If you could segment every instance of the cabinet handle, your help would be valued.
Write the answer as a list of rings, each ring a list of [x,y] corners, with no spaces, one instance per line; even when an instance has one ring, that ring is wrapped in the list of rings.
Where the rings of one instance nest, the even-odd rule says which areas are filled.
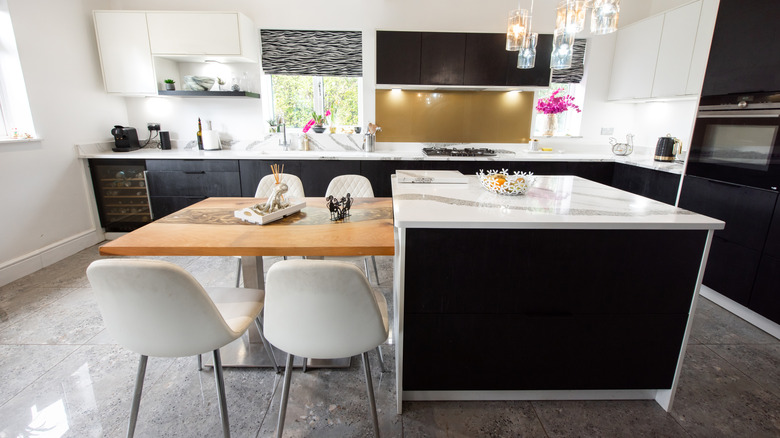
[[[708,182],[716,184],[740,188],[744,186],[737,184],[723,181],[715,180],[708,179]]]
[[[204,174],[207,172],[203,171],[185,171],[184,174]]]

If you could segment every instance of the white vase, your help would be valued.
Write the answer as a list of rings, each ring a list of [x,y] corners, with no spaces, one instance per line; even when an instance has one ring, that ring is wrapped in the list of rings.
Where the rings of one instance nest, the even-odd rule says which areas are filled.
[[[558,121],[557,114],[546,114],[547,117],[545,127],[544,136],[553,136],[557,128]]]

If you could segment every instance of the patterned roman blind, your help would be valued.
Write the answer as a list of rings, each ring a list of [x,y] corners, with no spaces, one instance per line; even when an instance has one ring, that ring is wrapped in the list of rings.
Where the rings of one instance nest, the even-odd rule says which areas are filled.
[[[355,77],[362,77],[362,34],[358,31],[316,31],[294,30],[268,30],[260,30],[262,57],[262,68],[266,74],[287,75],[346,76]]]
[[[584,61],[587,39],[575,39],[572,57],[572,67],[565,69],[552,69],[552,74],[551,83],[580,83],[583,77],[584,71]]]

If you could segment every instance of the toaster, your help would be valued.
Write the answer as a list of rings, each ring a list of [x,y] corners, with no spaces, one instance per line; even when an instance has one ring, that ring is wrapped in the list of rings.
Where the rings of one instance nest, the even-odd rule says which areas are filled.
[[[111,149],[116,152],[126,152],[140,149],[140,146],[136,129],[131,127],[124,127],[120,125],[115,125],[111,132],[112,135],[115,141],[115,147]]]

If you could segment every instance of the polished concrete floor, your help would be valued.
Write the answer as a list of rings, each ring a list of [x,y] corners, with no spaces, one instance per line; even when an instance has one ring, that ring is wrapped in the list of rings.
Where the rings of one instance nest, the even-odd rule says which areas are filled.
[[[780,342],[703,298],[698,307],[674,408],[669,414],[652,401],[444,402],[405,403],[404,415],[395,415],[394,372],[381,374],[372,353],[371,358],[382,436],[392,437],[780,437]],[[100,257],[95,246],[26,277],[0,288],[0,437],[117,437],[125,435],[138,357],[115,344],[105,330],[84,272],[90,262]],[[222,436],[212,370],[197,372],[195,357],[175,359],[150,358],[136,437],[215,437]],[[349,369],[295,372],[284,434],[291,437],[363,437],[372,435],[360,359],[356,357]],[[233,437],[266,437],[274,434],[281,388],[280,376],[268,369],[225,369],[225,381]],[[193,273],[204,285],[232,285],[235,277],[236,258],[167,257]],[[379,257],[381,290],[390,301],[392,286],[392,258]],[[393,368],[394,345],[381,346],[388,365]],[[485,352],[500,360],[500,352]]]

